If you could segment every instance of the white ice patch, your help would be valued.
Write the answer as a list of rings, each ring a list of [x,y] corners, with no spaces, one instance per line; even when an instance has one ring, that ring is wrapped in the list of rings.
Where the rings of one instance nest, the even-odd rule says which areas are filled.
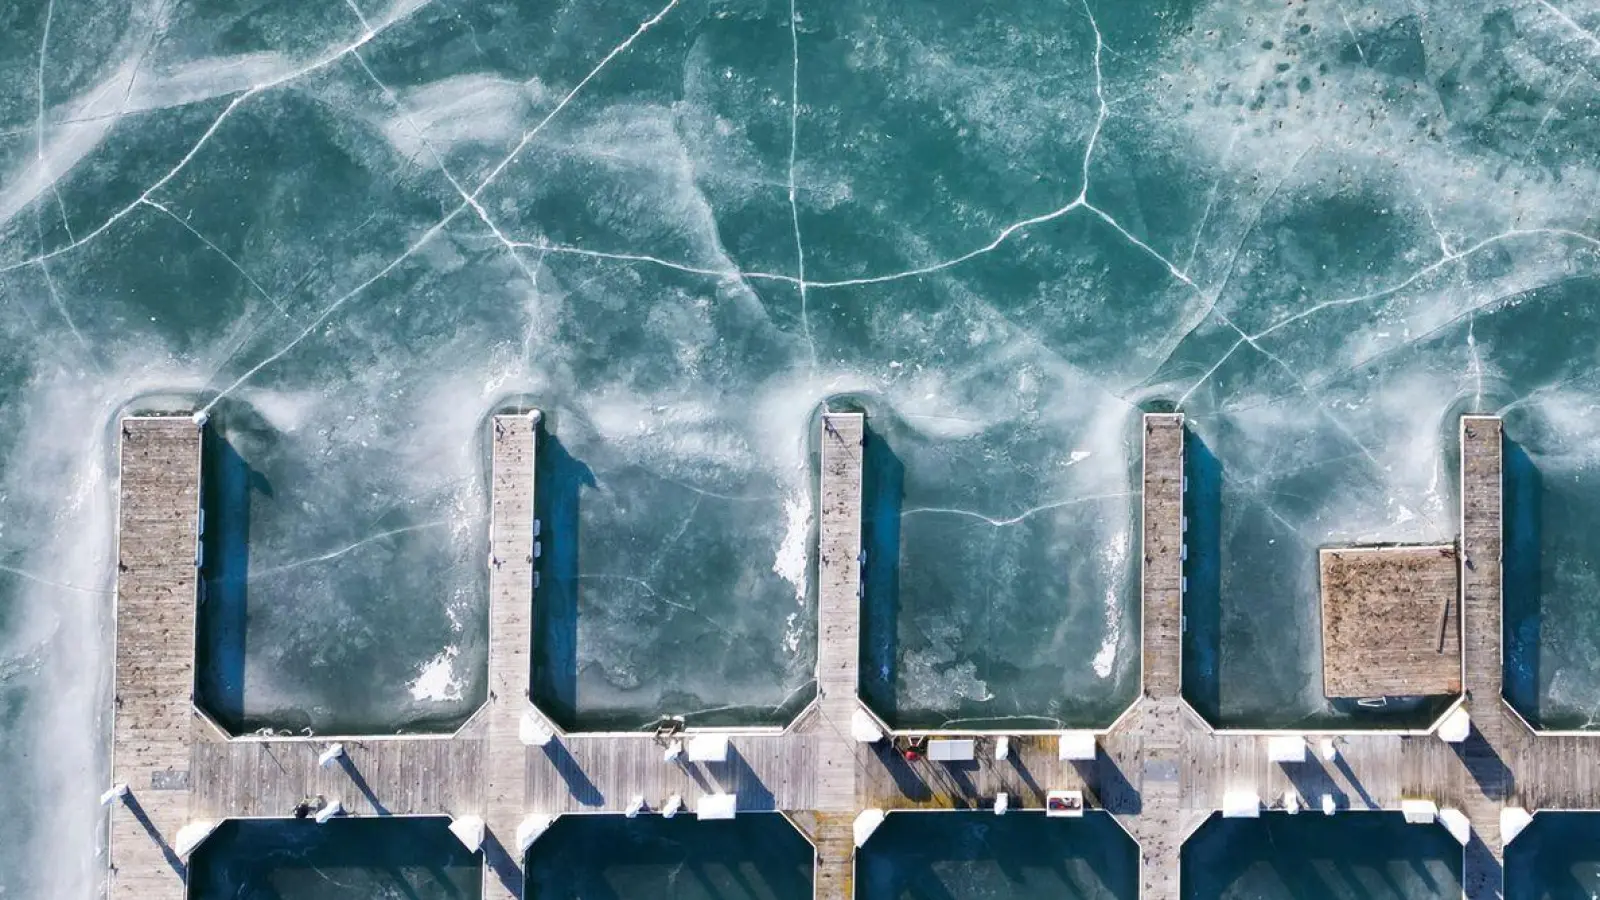
[[[1117,649],[1121,641],[1122,633],[1120,615],[1123,603],[1121,595],[1122,574],[1127,562],[1129,546],[1128,533],[1124,530],[1105,543],[1102,553],[1104,561],[1107,587],[1104,607],[1105,635],[1092,661],[1093,670],[1100,679],[1109,678],[1114,670]]]
[[[462,684],[455,676],[454,662],[459,653],[459,647],[452,646],[447,648],[421,667],[417,678],[407,685],[413,700],[420,702],[449,702],[461,700],[462,695]]]
[[[808,540],[811,532],[812,510],[808,495],[802,492],[783,502],[787,526],[771,570],[795,587],[797,602],[803,604],[806,598],[808,561],[807,554]]]

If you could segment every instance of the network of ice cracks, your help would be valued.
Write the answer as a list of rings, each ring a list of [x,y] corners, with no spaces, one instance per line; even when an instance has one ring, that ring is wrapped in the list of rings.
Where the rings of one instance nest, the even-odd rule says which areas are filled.
[[[1028,552],[1054,560],[1063,534],[1102,540],[1062,563],[1089,588],[1073,596],[1073,631],[1031,645],[1115,700],[1132,674],[1126,516],[1073,516],[1095,498],[1131,497],[1132,421],[1154,401],[1174,401],[1223,468],[1221,657],[1204,661],[1228,717],[1285,707],[1318,716],[1308,549],[1333,540],[1448,538],[1453,413],[1500,412],[1543,474],[1544,508],[1576,517],[1597,494],[1592,485],[1596,148],[1592,136],[1600,9],[1579,0],[1452,5],[1231,2],[1171,11],[1065,1],[1006,26],[938,7],[732,9],[680,0],[630,13],[569,3],[503,47],[470,6],[440,1],[324,8],[293,22],[233,21],[226,41],[174,4],[135,5],[115,16],[47,0],[36,25],[8,35],[0,142],[0,416],[4,417],[0,587],[0,756],[47,796],[88,797],[101,779],[104,747],[71,738],[104,727],[116,441],[108,423],[133,399],[161,391],[244,405],[273,439],[280,475],[311,481],[253,553],[251,579],[285,583],[274,643],[333,667],[371,663],[392,687],[368,712],[401,718],[474,701],[482,534],[481,421],[505,395],[539,397],[616,472],[660,482],[662,503],[711,504],[724,535],[758,517],[769,556],[723,578],[762,599],[748,622],[714,599],[669,597],[638,572],[591,574],[638,580],[713,649],[755,642],[780,662],[736,685],[747,705],[780,704],[806,681],[805,568],[793,565],[792,522],[809,520],[805,430],[815,404],[836,393],[868,396],[926,447],[912,462],[961,474],[992,465],[1007,482],[907,497],[906,517],[949,515],[998,531],[1055,516]],[[933,707],[1010,702],[958,645],[962,618],[944,612],[910,636],[901,690]],[[44,878],[93,881],[91,861],[42,874],[14,862],[42,846],[79,846],[95,825],[89,806],[8,798],[3,836],[0,883],[32,896]],[[1544,629],[1536,680],[1557,713],[1593,722],[1594,628]],[[251,683],[265,705],[309,706],[314,720],[343,702],[276,672],[269,649]],[[1551,605],[1593,586],[1591,556],[1576,541],[1545,547]],[[662,660],[628,669],[651,641],[606,633],[616,686],[650,684]],[[716,37],[731,20],[785,49],[731,64]],[[634,529],[694,519],[609,499]],[[427,41],[479,51],[429,75]],[[721,81],[744,93],[743,121],[715,108]],[[891,148],[915,137],[932,147],[914,166]],[[414,632],[398,649],[389,630],[400,602]],[[1060,459],[1016,456],[1050,444]]]

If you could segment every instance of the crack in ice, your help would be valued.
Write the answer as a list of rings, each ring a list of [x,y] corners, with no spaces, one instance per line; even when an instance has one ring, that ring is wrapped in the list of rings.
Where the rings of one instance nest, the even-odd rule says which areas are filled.
[[[788,199],[794,235],[802,333],[808,345],[812,369],[817,366],[817,353],[809,322],[808,293],[805,271],[805,256],[798,211],[796,179],[796,165],[799,117],[798,88],[800,62],[799,54],[796,0],[789,0],[789,26],[792,54],[790,129],[787,182]]]
[[[671,0],[653,16],[641,23],[632,34],[609,52],[534,126],[525,133],[514,148],[493,168],[467,199],[429,228],[413,243],[376,273],[330,303],[295,338],[248,370],[209,401],[201,412],[208,412],[220,401],[264,369],[279,361],[350,300],[387,275],[422,248],[471,205],[490,187],[521,152],[614,58],[624,52],[641,36],[650,30],[678,5],[681,0]],[[371,38],[364,38],[357,46]]]
[[[994,518],[975,511],[956,508],[934,507],[921,507],[901,511],[901,518],[919,514],[945,514],[977,519],[997,528],[1018,524],[1039,513],[1072,506],[1133,496],[1134,492],[1125,492],[1112,493],[1071,498],[1039,505],[1025,510],[1019,514],[1006,518]]]

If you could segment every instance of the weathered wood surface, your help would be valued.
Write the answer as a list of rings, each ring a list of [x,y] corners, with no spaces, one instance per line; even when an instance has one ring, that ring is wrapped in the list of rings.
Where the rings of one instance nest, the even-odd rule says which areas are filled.
[[[1453,545],[1323,548],[1319,553],[1323,688],[1325,697],[1337,698],[1458,695],[1462,688],[1462,671],[1457,548]]]
[[[639,794],[653,810],[677,793],[691,809],[703,793],[736,792],[742,809],[787,811],[817,846],[816,895],[843,899],[853,893],[852,820],[860,808],[986,808],[1004,790],[1016,809],[1039,807],[1050,789],[1083,789],[1090,806],[1112,811],[1140,843],[1142,897],[1177,898],[1179,846],[1233,788],[1255,791],[1269,807],[1290,793],[1312,808],[1330,793],[1341,808],[1396,809],[1405,798],[1425,798],[1466,812],[1476,832],[1465,870],[1469,898],[1498,897],[1501,883],[1499,812],[1506,804],[1535,808],[1600,808],[1600,769],[1592,765],[1593,738],[1534,737],[1500,698],[1501,431],[1498,419],[1471,416],[1462,421],[1462,608],[1464,683],[1477,731],[1465,745],[1449,745],[1432,736],[1336,735],[1337,759],[1320,759],[1320,735],[1310,734],[1307,762],[1281,765],[1268,759],[1266,736],[1213,732],[1183,703],[1180,694],[1183,418],[1149,415],[1144,425],[1143,697],[1102,741],[1100,757],[1084,764],[1057,760],[1055,736],[1013,737],[1010,759],[995,760],[993,737],[981,738],[976,762],[956,765],[902,759],[887,746],[866,747],[850,739],[858,663],[861,444],[865,427],[860,415],[829,415],[821,436],[818,701],[788,733],[736,734],[727,763],[668,762],[650,735],[563,735],[545,747],[524,748],[516,731],[526,704],[531,646],[534,422],[521,416],[495,419],[492,488],[490,703],[457,737],[346,740],[347,759],[335,766],[316,765],[325,740],[224,740],[192,711],[193,631],[200,436],[189,419],[129,419],[124,423],[113,776],[132,785],[133,803],[112,810],[111,897],[183,897],[182,862],[163,850],[186,822],[233,816],[284,816],[306,795],[336,797],[355,814],[483,815],[500,842],[513,848],[515,826],[529,813],[620,812]],[[517,860],[485,884],[488,897],[516,896],[522,886]]]
[[[484,779],[484,742],[441,737],[344,740],[345,758],[323,768],[317,758],[329,742],[297,739],[194,742],[192,749],[195,783],[192,817],[198,820],[216,820],[228,817],[289,817],[300,800],[319,796],[339,800],[350,815],[475,815],[481,805]]]
[[[1141,476],[1143,535],[1141,578],[1143,694],[1138,706],[1107,741],[1096,772],[1107,809],[1116,814],[1140,845],[1141,897],[1177,899],[1179,849],[1194,816],[1181,802],[1188,740],[1192,724],[1181,700],[1182,574],[1184,531],[1184,419],[1179,414],[1150,414],[1144,416]]]
[[[132,417],[122,420],[115,617],[116,624],[111,769],[112,783],[128,785],[130,794],[111,808],[108,856],[110,868],[108,895],[112,900],[180,900],[185,896],[184,867],[172,849],[178,830],[190,821],[194,664],[201,457],[201,433],[190,417]]]
[[[1151,414],[1143,416],[1142,481],[1142,537],[1141,598],[1142,620],[1142,676],[1145,696],[1157,698],[1177,698],[1181,689],[1183,500],[1184,468],[1184,416],[1176,414]]]
[[[1474,838],[1465,857],[1464,877],[1467,897],[1473,900],[1500,896],[1503,885],[1503,843],[1499,826],[1499,812],[1510,803],[1510,794],[1516,782],[1539,784],[1535,774],[1522,760],[1532,750],[1531,735],[1503,701],[1502,639],[1503,447],[1502,424],[1500,418],[1467,416],[1460,423],[1461,576],[1464,613],[1464,680],[1475,731],[1461,749],[1461,760],[1476,790],[1468,790],[1463,806],[1473,826]],[[1560,745],[1545,743],[1538,751],[1559,753]],[[1570,775],[1560,774],[1557,783],[1568,782]]]
[[[811,806],[785,809],[815,809],[819,815],[814,895],[821,900],[845,900],[853,894],[854,846],[849,823],[857,806],[858,771],[870,750],[851,738],[851,720],[857,708],[860,651],[863,447],[866,436],[864,415],[857,413],[824,413],[819,438],[819,493],[817,701],[800,739],[810,743],[815,783]]]
[[[484,900],[522,900],[524,882],[521,857],[515,835],[527,808],[526,749],[519,736],[522,716],[531,711],[530,688],[536,535],[534,495],[538,421],[536,415],[495,415],[490,426],[491,454],[490,601],[488,701],[480,713],[487,731],[484,767],[484,818],[488,833],[483,894]]]

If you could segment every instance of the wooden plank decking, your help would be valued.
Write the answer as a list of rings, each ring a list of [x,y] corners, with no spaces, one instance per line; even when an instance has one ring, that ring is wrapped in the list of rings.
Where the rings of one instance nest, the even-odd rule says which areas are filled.
[[[307,795],[337,796],[352,814],[480,815],[490,827],[484,896],[500,900],[521,895],[522,877],[514,830],[527,813],[621,812],[637,794],[653,808],[678,793],[690,807],[705,793],[736,792],[742,809],[786,811],[817,847],[815,893],[830,900],[852,897],[855,849],[850,825],[859,809],[986,808],[1004,790],[1018,809],[1038,808],[1050,789],[1082,789],[1090,805],[1114,813],[1140,844],[1142,898],[1177,898],[1181,842],[1235,789],[1253,790],[1271,807],[1290,792],[1312,807],[1332,793],[1341,808],[1396,809],[1404,798],[1424,798],[1465,811],[1475,830],[1464,871],[1469,899],[1499,896],[1503,850],[1498,821],[1501,808],[1600,808],[1600,772],[1592,763],[1594,738],[1535,737],[1500,698],[1501,427],[1497,418],[1462,419],[1461,621],[1465,688],[1476,731],[1467,744],[1449,745],[1435,737],[1372,733],[1336,736],[1337,760],[1320,760],[1315,734],[1305,763],[1273,763],[1263,735],[1212,732],[1181,699],[1184,424],[1181,415],[1149,415],[1143,420],[1142,698],[1102,740],[1097,761],[1060,762],[1054,736],[1015,736],[1010,760],[995,760],[992,736],[980,739],[978,760],[961,766],[903,759],[886,745],[866,746],[851,739],[859,660],[862,415],[828,414],[820,436],[818,701],[789,732],[735,734],[727,763],[668,762],[650,735],[561,735],[544,747],[525,748],[517,732],[528,703],[534,559],[533,478],[537,419],[503,415],[492,420],[490,701],[459,734],[452,737],[348,739],[340,766],[316,765],[326,740],[223,739],[192,710],[195,555],[199,524],[200,433],[188,418],[124,420],[123,433],[112,773],[132,788],[130,802],[112,809],[110,897],[183,898],[183,863],[170,849],[178,829],[190,822],[234,816],[282,816]]]
[[[488,832],[483,900],[522,900],[524,884],[521,856],[515,835],[527,808],[526,748],[519,735],[523,714],[531,712],[530,687],[535,556],[534,495],[538,413],[531,415],[498,415],[491,421],[491,473],[489,678],[487,707],[481,711],[487,730],[484,769],[484,818]]]
[[[859,624],[861,617],[862,490],[865,419],[861,413],[825,413],[820,434],[818,589],[818,699],[806,731],[813,744],[815,791],[811,807],[820,812],[814,893],[819,900],[844,900],[853,894],[854,848],[849,823],[857,805],[857,772],[869,750],[851,738],[851,720],[857,708],[859,668]]]
[[[195,629],[201,459],[201,434],[195,422],[186,417],[130,417],[122,420],[115,621],[114,699],[111,758],[111,782],[128,786],[130,793],[110,810],[109,857],[109,900],[182,900],[185,895],[184,866],[172,849],[178,830],[190,821]]]
[[[1184,420],[1181,414],[1148,414],[1143,417],[1142,480],[1142,561],[1141,574],[1142,632],[1142,675],[1145,695],[1155,698],[1177,698],[1181,689],[1182,594],[1184,447]]]

